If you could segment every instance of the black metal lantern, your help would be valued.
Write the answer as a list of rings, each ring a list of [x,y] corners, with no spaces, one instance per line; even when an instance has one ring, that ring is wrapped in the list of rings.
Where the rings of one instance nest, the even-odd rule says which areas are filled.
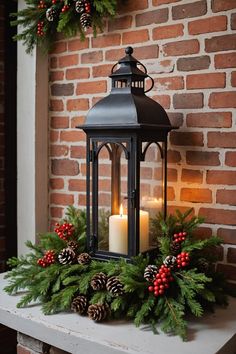
[[[112,89],[110,94],[95,105],[88,113],[85,124],[81,128],[87,133],[87,236],[89,252],[96,258],[103,259],[124,257],[128,259],[142,252],[150,251],[153,247],[151,233],[151,217],[161,211],[166,215],[167,185],[167,136],[172,127],[165,111],[158,103],[144,94],[153,88],[153,79],[148,76],[146,68],[132,56],[133,49],[129,47],[125,49],[126,55],[113,68],[110,76],[112,80]],[[145,80],[149,77],[152,83],[151,88],[145,91]],[[119,67],[115,72],[114,69],[119,63]]]

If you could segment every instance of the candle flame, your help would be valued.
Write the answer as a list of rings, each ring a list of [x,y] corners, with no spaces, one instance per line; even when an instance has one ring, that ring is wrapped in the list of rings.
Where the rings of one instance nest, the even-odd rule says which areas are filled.
[[[120,217],[124,216],[123,215],[123,205],[121,203],[119,213],[120,213]]]

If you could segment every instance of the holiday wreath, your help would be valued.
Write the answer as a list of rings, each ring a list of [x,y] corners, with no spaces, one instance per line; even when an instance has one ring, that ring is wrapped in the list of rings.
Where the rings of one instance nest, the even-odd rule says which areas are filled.
[[[15,18],[11,23],[13,25],[18,25],[22,26],[19,34],[15,35],[14,39],[18,40],[22,40],[27,47],[26,51],[31,52],[34,46],[37,44],[45,50],[48,50],[57,37],[57,33],[61,33],[66,37],[71,37],[79,33],[82,41],[84,39],[86,30],[91,27],[93,29],[93,33],[95,36],[98,30],[102,31],[104,24],[104,19],[108,17],[113,17],[116,13],[117,0],[26,0],[26,8],[20,10],[16,13],[10,15]]]
[[[118,261],[100,261],[92,260],[85,247],[86,217],[85,213],[70,206],[67,210],[66,219],[57,224],[54,232],[41,235],[38,244],[34,245],[27,241],[27,245],[32,251],[24,257],[12,258],[7,263],[14,268],[5,275],[9,280],[9,285],[5,287],[5,291],[11,295],[22,289],[26,290],[17,307],[24,307],[33,301],[41,301],[43,314],[51,314],[71,309],[80,315],[88,315],[93,321],[101,321],[111,318],[122,318],[133,319],[136,326],[143,324],[149,325],[156,333],[156,326],[161,323],[161,328],[164,332],[179,335],[185,340],[187,328],[186,316],[189,312],[198,317],[203,315],[205,310],[212,309],[214,304],[227,305],[227,300],[223,287],[224,281],[222,275],[215,270],[214,263],[216,259],[214,248],[220,244],[220,239],[216,237],[200,240],[194,238],[193,232],[203,220],[195,216],[191,217],[191,209],[183,214],[177,210],[175,215],[170,215],[164,220],[161,214],[152,220],[152,227],[157,239],[158,251],[156,256],[152,260],[147,256],[140,255],[134,258],[131,263],[127,263],[122,258]]]

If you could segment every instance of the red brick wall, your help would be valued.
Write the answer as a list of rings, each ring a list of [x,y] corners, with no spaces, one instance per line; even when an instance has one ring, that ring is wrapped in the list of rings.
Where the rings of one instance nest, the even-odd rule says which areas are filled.
[[[4,175],[5,171],[4,169],[5,163],[5,159],[4,154],[5,156],[4,127],[4,84],[4,26],[5,22],[4,15],[4,6],[2,3],[0,6],[0,272],[4,270],[5,258],[5,234],[6,230],[5,219],[5,206]]]
[[[50,57],[50,122],[51,144],[50,155],[51,159],[50,172],[50,214],[52,221],[62,216],[64,208],[70,203],[84,208],[85,202],[85,135],[74,127],[83,122],[89,108],[109,91],[110,83],[107,78],[113,65],[124,53],[124,49],[128,44],[134,47],[134,56],[146,65],[150,74],[155,79],[155,86],[150,95],[166,109],[173,124],[181,128],[171,133],[169,148],[169,166],[171,174],[169,181],[169,209],[194,207],[196,213],[205,216],[204,235],[218,234],[225,240],[223,263],[228,262],[227,266],[221,266],[231,281],[236,281],[236,140],[236,123],[233,115],[236,105],[236,29],[236,0],[202,0],[198,1],[172,0],[144,0],[134,1],[128,0],[125,7],[120,6],[119,15],[114,21],[108,23],[103,34],[94,39],[89,33],[84,43],[77,38],[59,41]]]

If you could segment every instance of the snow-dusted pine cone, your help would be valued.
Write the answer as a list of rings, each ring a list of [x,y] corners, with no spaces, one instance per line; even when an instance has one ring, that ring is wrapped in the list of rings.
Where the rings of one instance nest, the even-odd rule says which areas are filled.
[[[175,256],[170,255],[166,257],[163,263],[165,263],[163,264],[167,267],[173,268],[175,265],[177,260]]]
[[[86,13],[82,13],[82,15],[80,17],[80,22],[83,29],[85,30],[90,27],[91,27],[92,23],[92,18],[90,14],[85,12]]]
[[[78,263],[84,265],[89,264],[91,261],[91,256],[87,253],[81,253],[77,258]]]
[[[70,248],[75,252],[76,252],[79,246],[77,242],[75,241],[70,241],[67,243],[67,247]]]
[[[75,297],[72,302],[71,305],[71,310],[72,310],[77,313],[81,315],[86,311],[88,303],[86,296],[80,295],[76,297]]]
[[[93,304],[88,307],[88,314],[89,318],[97,322],[99,322],[107,318],[110,312],[109,306],[106,304]]]
[[[59,262],[64,265],[68,264],[72,264],[75,258],[75,252],[70,248],[65,248],[59,253],[58,258]]]
[[[119,296],[124,294],[124,289],[123,285],[120,281],[118,277],[114,276],[113,276],[108,279],[106,284],[106,288],[111,294],[115,296]]]
[[[56,18],[57,16],[57,12],[54,7],[51,7],[47,9],[46,14],[46,18],[49,22],[53,22]]]
[[[156,265],[149,265],[145,268],[144,275],[145,280],[149,281],[150,282],[154,280],[157,273],[158,269]]]
[[[85,12],[85,5],[84,0],[77,0],[75,3],[75,9],[77,13],[81,13]]]
[[[92,277],[91,284],[90,282],[92,289],[96,291],[103,290],[105,287],[106,289],[107,275],[101,272],[96,274]]]
[[[175,256],[180,253],[181,249],[181,243],[172,243],[171,246],[171,254]]]

